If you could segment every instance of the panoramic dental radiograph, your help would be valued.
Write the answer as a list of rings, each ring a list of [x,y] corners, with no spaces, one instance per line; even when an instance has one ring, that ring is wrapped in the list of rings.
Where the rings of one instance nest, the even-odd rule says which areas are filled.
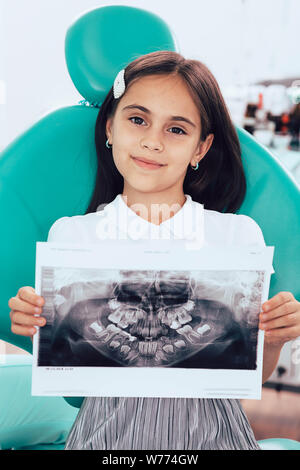
[[[67,301],[59,307],[49,331],[51,347],[46,356],[42,357],[39,365],[74,366],[94,366],[157,367],[256,368],[256,354],[255,345],[251,339],[251,330],[244,327],[235,319],[233,311],[221,302],[197,297],[195,289],[196,282],[188,271],[156,271],[121,271],[118,282],[106,281],[106,288],[103,290],[103,281],[98,281],[99,291],[103,293],[97,297],[97,281],[93,282],[93,295],[89,295],[90,283],[74,283],[64,287],[60,293]],[[79,290],[82,295],[78,297]]]

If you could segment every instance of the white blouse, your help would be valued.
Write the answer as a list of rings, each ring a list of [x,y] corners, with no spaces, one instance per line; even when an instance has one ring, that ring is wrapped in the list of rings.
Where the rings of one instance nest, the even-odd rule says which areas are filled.
[[[190,248],[196,249],[202,246],[209,245],[240,246],[257,244],[261,246],[265,246],[263,234],[258,224],[249,216],[240,214],[222,213],[216,211],[205,209],[203,205],[192,200],[191,195],[185,194],[186,200],[182,207],[172,217],[158,225],[149,222],[134,212],[126,203],[123,197],[120,193],[111,203],[98,207],[97,211],[89,214],[63,217],[55,221],[51,227],[48,236],[47,242],[92,243],[100,243],[104,238],[126,240],[130,243],[138,239],[170,239],[186,239]],[[274,269],[270,272],[275,273]]]

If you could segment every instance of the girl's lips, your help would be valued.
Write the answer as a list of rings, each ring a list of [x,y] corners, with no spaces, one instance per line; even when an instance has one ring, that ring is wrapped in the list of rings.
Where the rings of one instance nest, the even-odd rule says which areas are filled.
[[[162,167],[166,165],[151,163],[150,163],[143,161],[135,157],[131,157],[135,162],[137,165],[143,168],[152,169],[157,169]]]

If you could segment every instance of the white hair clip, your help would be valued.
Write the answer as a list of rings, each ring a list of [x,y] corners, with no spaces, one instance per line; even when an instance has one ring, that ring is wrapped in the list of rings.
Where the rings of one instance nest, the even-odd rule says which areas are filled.
[[[114,98],[116,99],[120,98],[123,94],[125,90],[125,81],[124,79],[125,69],[122,69],[117,75],[114,81],[113,90]]]

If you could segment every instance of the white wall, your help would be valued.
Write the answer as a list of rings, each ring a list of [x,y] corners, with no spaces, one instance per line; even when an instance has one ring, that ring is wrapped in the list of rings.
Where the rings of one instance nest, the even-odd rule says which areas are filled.
[[[149,10],[161,16],[170,26],[176,35],[181,53],[185,56],[203,61],[213,72],[222,87],[238,83],[250,83],[261,79],[278,78],[293,76],[300,78],[299,46],[300,0],[292,0],[135,0],[104,1],[98,0],[0,0],[0,81],[6,81],[6,102],[0,105],[0,149],[7,145],[11,140],[45,114],[58,107],[75,104],[81,99],[69,77],[65,63],[64,52],[64,37],[69,26],[83,13],[101,6],[113,4],[135,6]]]

